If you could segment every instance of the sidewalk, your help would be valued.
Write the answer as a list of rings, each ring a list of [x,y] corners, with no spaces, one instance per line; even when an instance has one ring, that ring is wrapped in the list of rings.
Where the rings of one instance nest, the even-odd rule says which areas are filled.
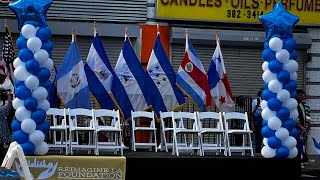
[[[301,179],[305,180],[310,179],[318,179],[320,180],[320,155],[310,155],[308,156],[310,160],[316,160],[313,162],[309,162],[305,164],[304,163],[304,168],[301,169],[302,172]]]

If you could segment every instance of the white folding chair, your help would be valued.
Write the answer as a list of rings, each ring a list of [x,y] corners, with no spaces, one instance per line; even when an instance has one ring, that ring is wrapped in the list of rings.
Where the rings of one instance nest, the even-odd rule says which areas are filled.
[[[51,120],[53,125],[51,125],[49,131],[51,135],[53,143],[48,143],[49,148],[54,150],[55,149],[60,149],[60,152],[62,152],[64,148],[65,152],[65,154],[68,155],[68,137],[67,139],[68,134],[68,130],[66,122],[67,116],[67,111],[65,108],[61,109],[57,108],[51,108],[46,112],[47,114],[47,118],[48,116]],[[59,137],[57,137],[57,135],[59,132]]]
[[[191,150],[192,152],[193,155],[193,151],[196,150],[198,155],[202,156],[203,155],[201,147],[201,132],[199,128],[196,112],[172,112],[173,136],[173,144],[172,155],[177,154],[175,155],[179,156],[179,150]],[[187,146],[183,146],[179,145],[178,138],[177,138],[180,133],[183,137],[182,138],[183,143]],[[194,141],[194,135],[198,136],[197,137],[197,145]],[[191,134],[191,140],[186,138],[188,134]],[[190,143],[187,142],[190,141]]]
[[[96,131],[94,117],[94,111],[92,108],[91,110],[82,108],[70,109],[69,107],[68,111],[69,121],[69,126],[70,154],[73,155],[73,149],[80,149],[78,150],[88,149],[88,154],[90,154],[91,150],[95,150],[96,146]],[[88,132],[89,136],[88,137],[88,142],[86,142],[80,143],[80,139],[79,135],[83,134],[83,139],[86,139],[86,135],[83,133]]]
[[[231,152],[234,151],[238,151],[242,153],[242,155],[244,155],[246,150],[250,150],[251,154],[251,156],[254,156],[253,151],[251,136],[252,135],[250,134],[254,132],[250,130],[249,126],[249,122],[247,112],[243,113],[237,112],[223,112],[223,116],[225,124],[226,137],[228,152],[229,156],[231,156]],[[240,146],[234,145],[230,145],[231,143],[230,142],[232,135],[236,135],[234,134],[242,135],[242,145]],[[236,124],[237,126],[238,127],[233,127],[232,124]]]
[[[222,113],[220,112],[197,112],[198,119],[199,123],[199,127],[201,131],[202,135],[202,147],[203,153],[206,151],[214,151],[218,153],[222,151],[226,157],[227,153],[227,145],[224,126],[223,123]]]
[[[122,131],[120,123],[120,115],[119,110],[98,109],[96,109],[95,111],[94,109],[95,121],[97,135],[96,144],[96,150],[95,154],[99,156],[99,150],[102,149],[109,150],[113,150],[115,155],[119,150],[122,156],[123,155],[122,138]],[[99,133],[106,134],[110,135],[107,142],[99,142]],[[101,126],[99,123],[100,121],[102,124]]]
[[[154,146],[155,150],[156,153],[157,151],[157,144],[156,135],[155,118],[154,111],[150,112],[144,111],[131,111],[132,129],[132,147],[133,151],[136,151],[136,148],[139,147],[150,147],[150,151],[153,146]],[[150,133],[150,137],[149,142],[141,142],[137,143],[136,140],[136,132],[138,131],[143,132],[141,131],[146,131]],[[152,137],[154,138],[154,142],[152,141]]]
[[[160,113],[161,132],[161,150],[166,150],[164,151],[168,152],[168,149],[172,149],[173,143],[168,143],[167,140],[167,138],[169,142],[171,140],[170,133],[173,133],[172,118],[172,112],[161,112],[160,110],[159,115]]]

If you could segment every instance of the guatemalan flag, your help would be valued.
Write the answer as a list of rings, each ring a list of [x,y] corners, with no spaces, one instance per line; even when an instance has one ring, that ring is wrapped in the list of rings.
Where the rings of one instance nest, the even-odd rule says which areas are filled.
[[[146,82],[145,72],[142,67],[131,45],[129,38],[125,35],[125,41],[114,70],[116,76],[114,76],[112,87],[112,93],[119,107],[123,114],[125,119],[131,118],[131,110],[135,111],[144,110],[148,109],[151,104],[147,98],[147,90],[146,92],[147,87],[145,86]]]
[[[192,44],[187,35],[186,38],[186,49],[184,57],[179,68],[178,72],[176,76],[176,80],[178,84],[184,93],[194,102],[198,109],[202,111],[206,111],[211,105],[211,97],[209,89],[208,80],[207,75],[200,60],[197,55],[192,45]]]
[[[58,93],[66,108],[83,108],[90,109],[90,94],[87,79],[85,74],[84,67],[76,41],[73,41],[71,44],[57,73],[57,89]]]
[[[96,34],[91,45],[89,53],[84,67],[90,91],[95,98],[100,108],[106,109],[110,109],[110,110],[115,108],[112,98],[110,96],[111,89],[113,77],[113,70],[106,53],[99,36],[96,32]]]
[[[160,40],[160,34],[158,33],[153,49],[151,53],[147,67],[147,78],[151,78],[151,83],[149,87],[151,88],[152,105],[158,117],[160,117],[159,114],[160,111],[165,112],[174,110],[178,108],[185,103],[184,95],[180,89],[176,86],[176,75],[168,58],[164,50]]]
[[[218,39],[217,40],[217,45],[210,64],[208,72],[208,78],[210,89],[211,96],[212,96],[216,104],[217,108],[221,111],[230,111],[233,107],[235,103],[234,104],[234,99],[232,93],[228,80],[224,64],[224,62]]]

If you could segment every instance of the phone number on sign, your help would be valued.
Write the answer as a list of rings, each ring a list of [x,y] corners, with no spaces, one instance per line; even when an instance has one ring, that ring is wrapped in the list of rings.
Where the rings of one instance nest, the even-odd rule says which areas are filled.
[[[261,15],[263,15],[263,11],[251,11],[249,10],[245,11],[237,10],[227,10],[226,15],[229,18],[241,18],[256,19]]]

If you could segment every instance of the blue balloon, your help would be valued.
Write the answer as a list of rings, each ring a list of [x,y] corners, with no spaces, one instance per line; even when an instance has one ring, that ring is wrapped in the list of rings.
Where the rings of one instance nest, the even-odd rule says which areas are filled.
[[[51,75],[50,71],[46,68],[40,68],[38,72],[37,77],[38,77],[40,82],[46,82],[48,79],[49,81],[49,79]]]
[[[295,91],[291,92],[291,93],[290,97],[296,99],[297,95],[297,93],[298,92]]]
[[[266,82],[264,82],[263,87],[264,85],[264,89],[268,89],[268,83]]]
[[[23,143],[21,146],[23,150],[25,155],[30,155],[28,156],[33,155],[34,155],[35,148],[34,144],[28,141],[28,142]]]
[[[291,93],[295,91],[297,87],[297,82],[295,80],[291,80],[287,83],[283,84],[283,89],[285,89],[289,91]]]
[[[276,151],[276,157],[283,159],[283,158],[287,158],[289,155],[289,149],[288,148],[284,146],[281,146],[277,148]]]
[[[38,27],[39,25],[40,24],[36,21],[30,20],[28,22],[27,20],[24,24],[24,25],[29,24],[34,25],[32,26]]]
[[[267,101],[272,98],[276,98],[277,96],[277,94],[272,92],[268,89],[265,89],[262,93],[262,98]]]
[[[22,85],[24,85],[24,81],[21,81],[16,79],[14,83],[14,84],[16,88]]]
[[[49,132],[50,126],[50,124],[46,121],[42,121],[42,122],[37,124],[36,126],[36,130],[40,130],[41,131],[45,134]]]
[[[19,0],[14,2],[13,2],[8,5],[9,9],[11,9],[15,14],[18,20],[18,28],[20,32],[22,30],[21,29],[25,23],[26,22],[31,20],[39,23],[39,26],[44,26],[44,27],[48,26],[47,20],[46,18],[46,14],[53,0],[45,0],[29,1]]]
[[[284,120],[288,119],[290,115],[290,110],[288,108],[282,107],[281,107],[277,112],[276,114],[279,119]]]
[[[288,119],[284,121],[282,121],[282,127],[286,128],[289,132],[295,127],[296,123],[293,119]]]
[[[289,133],[289,135],[295,138],[297,138],[298,134],[299,134],[299,130],[297,128],[293,128]]]
[[[269,43],[267,42],[264,43],[264,48],[267,49],[269,49]]]
[[[296,43],[295,39],[291,38],[289,38],[285,40],[283,44],[284,48],[288,50],[290,52],[296,48]]]
[[[33,53],[33,52],[26,48],[22,49],[21,49],[18,54],[18,56],[22,62],[26,62],[31,59],[33,59],[34,54]]]
[[[49,40],[45,41],[43,41],[42,44],[41,50],[42,49],[46,50],[49,54],[49,57],[52,57],[50,55],[53,49],[53,43]]]
[[[277,75],[277,80],[278,78],[279,82],[284,83],[286,83],[290,81],[290,73],[289,72],[285,70],[281,70]]]
[[[270,71],[274,73],[279,73],[277,72],[281,71],[282,67],[282,63],[277,60],[273,60],[269,62],[268,67]],[[289,73],[289,77],[290,79],[290,75]]]
[[[27,47],[27,39],[22,36],[20,36],[16,41],[16,46],[20,49],[28,48]]]
[[[276,59],[275,54],[275,52],[270,49],[265,49],[264,51],[263,49],[262,56],[265,61],[269,61],[268,62],[273,60]]]
[[[39,70],[39,65],[38,61],[34,60],[35,59],[31,59],[29,60],[25,63],[25,67],[27,71],[35,75]]]
[[[31,90],[26,87],[27,86],[22,85],[16,88],[16,95],[19,99],[23,100],[27,99],[27,98],[32,96],[32,94]]]
[[[38,29],[36,35],[36,36],[42,40],[43,41],[45,41],[50,39],[52,34],[50,29],[47,27],[42,27]]]
[[[276,37],[281,39],[283,37],[279,34],[275,34],[271,36],[273,37],[269,38],[271,39]]]
[[[270,129],[268,126],[264,126],[261,130],[261,132],[262,136],[266,138],[271,138],[269,137],[275,136],[275,130]]]
[[[15,131],[13,134],[13,137],[14,141],[15,141],[20,144],[24,144],[23,143],[28,141],[29,139],[29,135],[21,130],[17,130],[19,131]]]
[[[32,111],[33,111],[37,108],[38,104],[37,100],[36,99],[32,97],[28,97],[24,102],[24,105],[27,110]]]
[[[281,140],[276,137],[277,136],[273,136],[268,138],[268,143],[269,147],[275,149],[281,146]]]
[[[281,107],[282,103],[282,102],[276,98],[272,98],[268,100],[267,103],[269,109],[273,111],[279,111],[277,110]]]
[[[13,119],[12,124],[11,122],[11,127],[14,132],[20,130],[21,130],[21,121],[17,120],[18,119]]]
[[[52,84],[50,80],[48,80],[42,83],[40,83],[40,87],[41,86],[47,89],[48,91],[52,86]]]
[[[36,110],[32,112],[31,117],[36,123],[40,123],[46,119],[46,111],[42,110],[44,109],[38,108]]]
[[[294,50],[291,52],[290,53],[290,59],[296,60],[298,56],[298,52]]]
[[[262,125],[265,126],[269,125],[268,124],[268,121],[264,119],[262,121]]]

